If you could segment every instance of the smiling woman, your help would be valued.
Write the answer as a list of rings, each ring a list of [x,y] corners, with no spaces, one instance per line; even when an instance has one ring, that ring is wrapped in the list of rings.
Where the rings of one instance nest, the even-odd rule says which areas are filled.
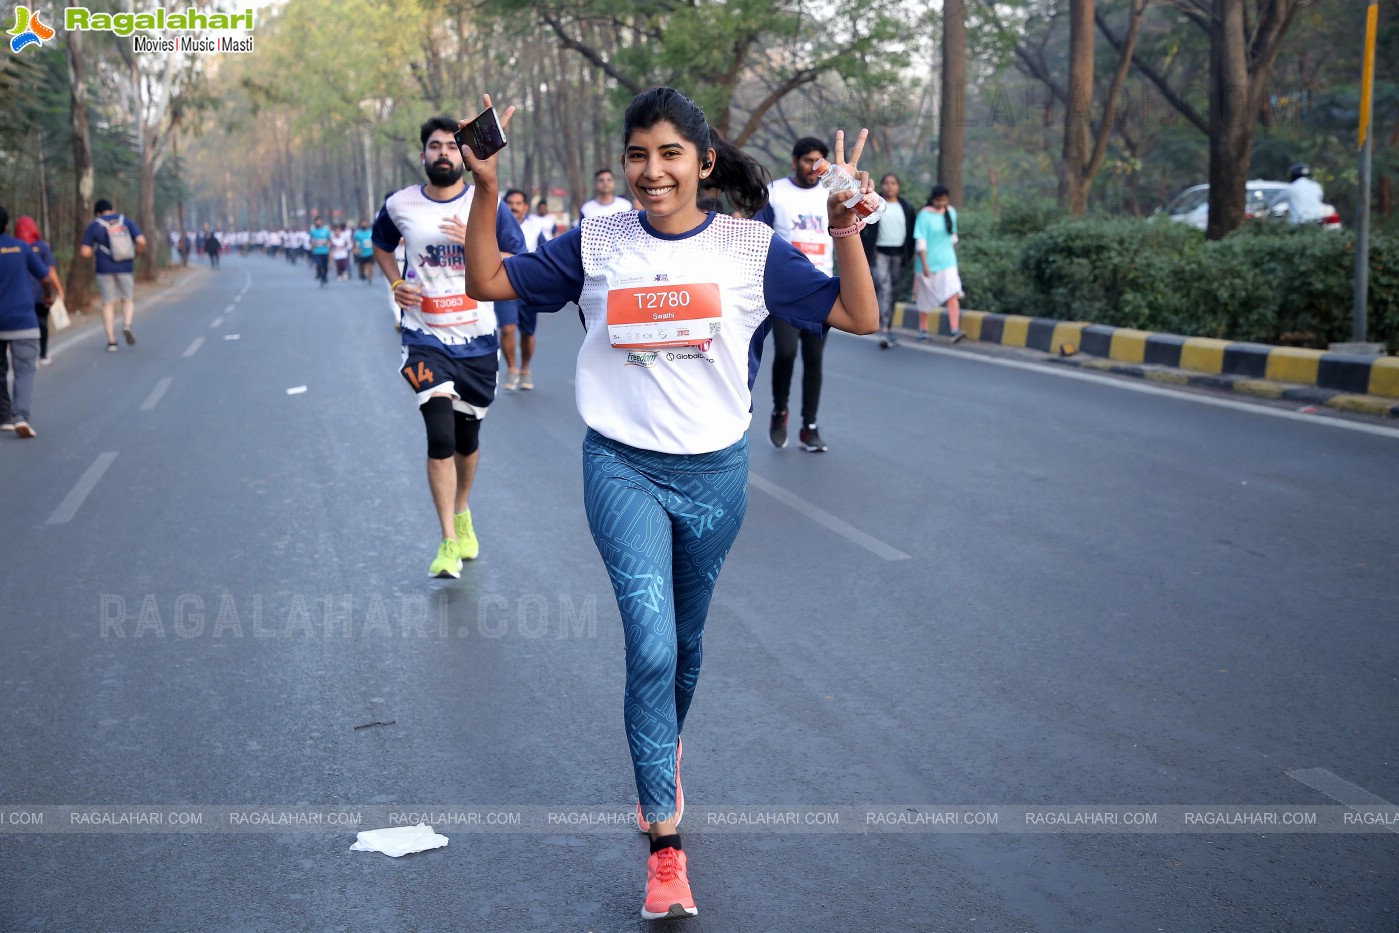
[[[877,325],[877,305],[867,261],[855,232],[860,224],[837,194],[829,203],[831,225],[848,231],[835,241],[843,276],[830,279],[765,224],[699,209],[699,187],[719,189],[750,217],[767,203],[766,170],[718,137],[691,98],[662,86],[637,95],[624,115],[622,167],[640,210],[584,219],[579,227],[541,245],[536,252],[503,259],[495,245],[493,208],[498,190],[495,157],[483,161],[464,153],[480,191],[470,211],[466,240],[468,293],[479,300],[521,300],[546,311],[576,301],[586,330],[577,361],[576,403],[589,429],[583,442],[584,503],[594,540],[613,584],[624,629],[626,652],[625,724],[638,794],[638,826],[651,836],[644,918],[696,915],[678,830],[684,806],[680,781],[681,733],[700,672],[703,630],[714,586],[746,511],[752,385],[772,316],[820,335],[825,327],[870,334]],[[866,134],[862,131],[846,167],[867,193],[873,186],[856,165]],[[836,134],[835,160],[844,163],[843,134]]]

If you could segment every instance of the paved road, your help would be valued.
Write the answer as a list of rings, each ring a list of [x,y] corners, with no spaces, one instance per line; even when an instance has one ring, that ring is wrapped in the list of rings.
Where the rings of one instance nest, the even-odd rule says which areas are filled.
[[[1394,930],[1399,916],[1399,832],[1342,821],[1369,803],[1396,814],[1399,437],[987,361],[970,352],[878,351],[871,341],[835,336],[828,348],[823,457],[765,443],[767,369],[760,375],[748,521],[721,579],[709,622],[704,674],[685,738],[686,837],[700,917],[674,926],[686,930]],[[580,497],[580,423],[571,399],[577,318],[544,319],[536,391],[502,397],[489,415],[474,510],[483,550],[458,582],[426,578],[436,539],[423,476],[423,433],[402,379],[384,292],[349,282],[318,290],[306,269],[249,257],[191,276],[138,321],[139,346],[107,355],[97,337],[64,335],[54,365],[40,372],[33,442],[0,437],[4,484],[0,749],[0,930],[638,930],[645,843],[617,820],[635,800],[621,727],[622,644],[608,583],[587,532]],[[451,845],[399,860],[348,851],[356,831],[426,812]],[[1281,824],[1293,812],[1318,816],[1317,826]]]

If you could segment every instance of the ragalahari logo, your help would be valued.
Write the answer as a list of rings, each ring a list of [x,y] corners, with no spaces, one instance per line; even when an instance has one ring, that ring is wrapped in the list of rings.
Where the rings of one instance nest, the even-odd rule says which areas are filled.
[[[15,26],[9,33],[12,37],[10,44],[11,51],[17,53],[29,45],[41,45],[54,37],[55,31],[41,21],[39,12],[30,10],[27,6],[15,6]]]

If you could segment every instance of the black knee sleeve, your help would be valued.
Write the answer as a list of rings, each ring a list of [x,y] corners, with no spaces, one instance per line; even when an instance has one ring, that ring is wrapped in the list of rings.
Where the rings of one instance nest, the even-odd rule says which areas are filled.
[[[454,410],[455,422],[455,451],[462,456],[468,456],[476,452],[479,446],[480,420],[469,416],[462,412]]]
[[[454,428],[452,400],[444,396],[434,396],[419,407],[425,424],[427,436],[427,456],[432,459],[447,459],[452,457],[454,446]]]

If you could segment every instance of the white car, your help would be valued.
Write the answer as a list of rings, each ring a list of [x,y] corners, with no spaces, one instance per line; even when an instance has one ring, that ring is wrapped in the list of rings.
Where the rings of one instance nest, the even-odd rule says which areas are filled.
[[[1286,218],[1289,206],[1287,182],[1256,179],[1246,181],[1245,219],[1254,219],[1271,217]],[[1206,229],[1208,222],[1208,207],[1209,185],[1203,184],[1188,188],[1155,213],[1201,230]],[[1341,229],[1341,220],[1334,207],[1323,203],[1323,215],[1319,222],[1324,230],[1337,230]]]

